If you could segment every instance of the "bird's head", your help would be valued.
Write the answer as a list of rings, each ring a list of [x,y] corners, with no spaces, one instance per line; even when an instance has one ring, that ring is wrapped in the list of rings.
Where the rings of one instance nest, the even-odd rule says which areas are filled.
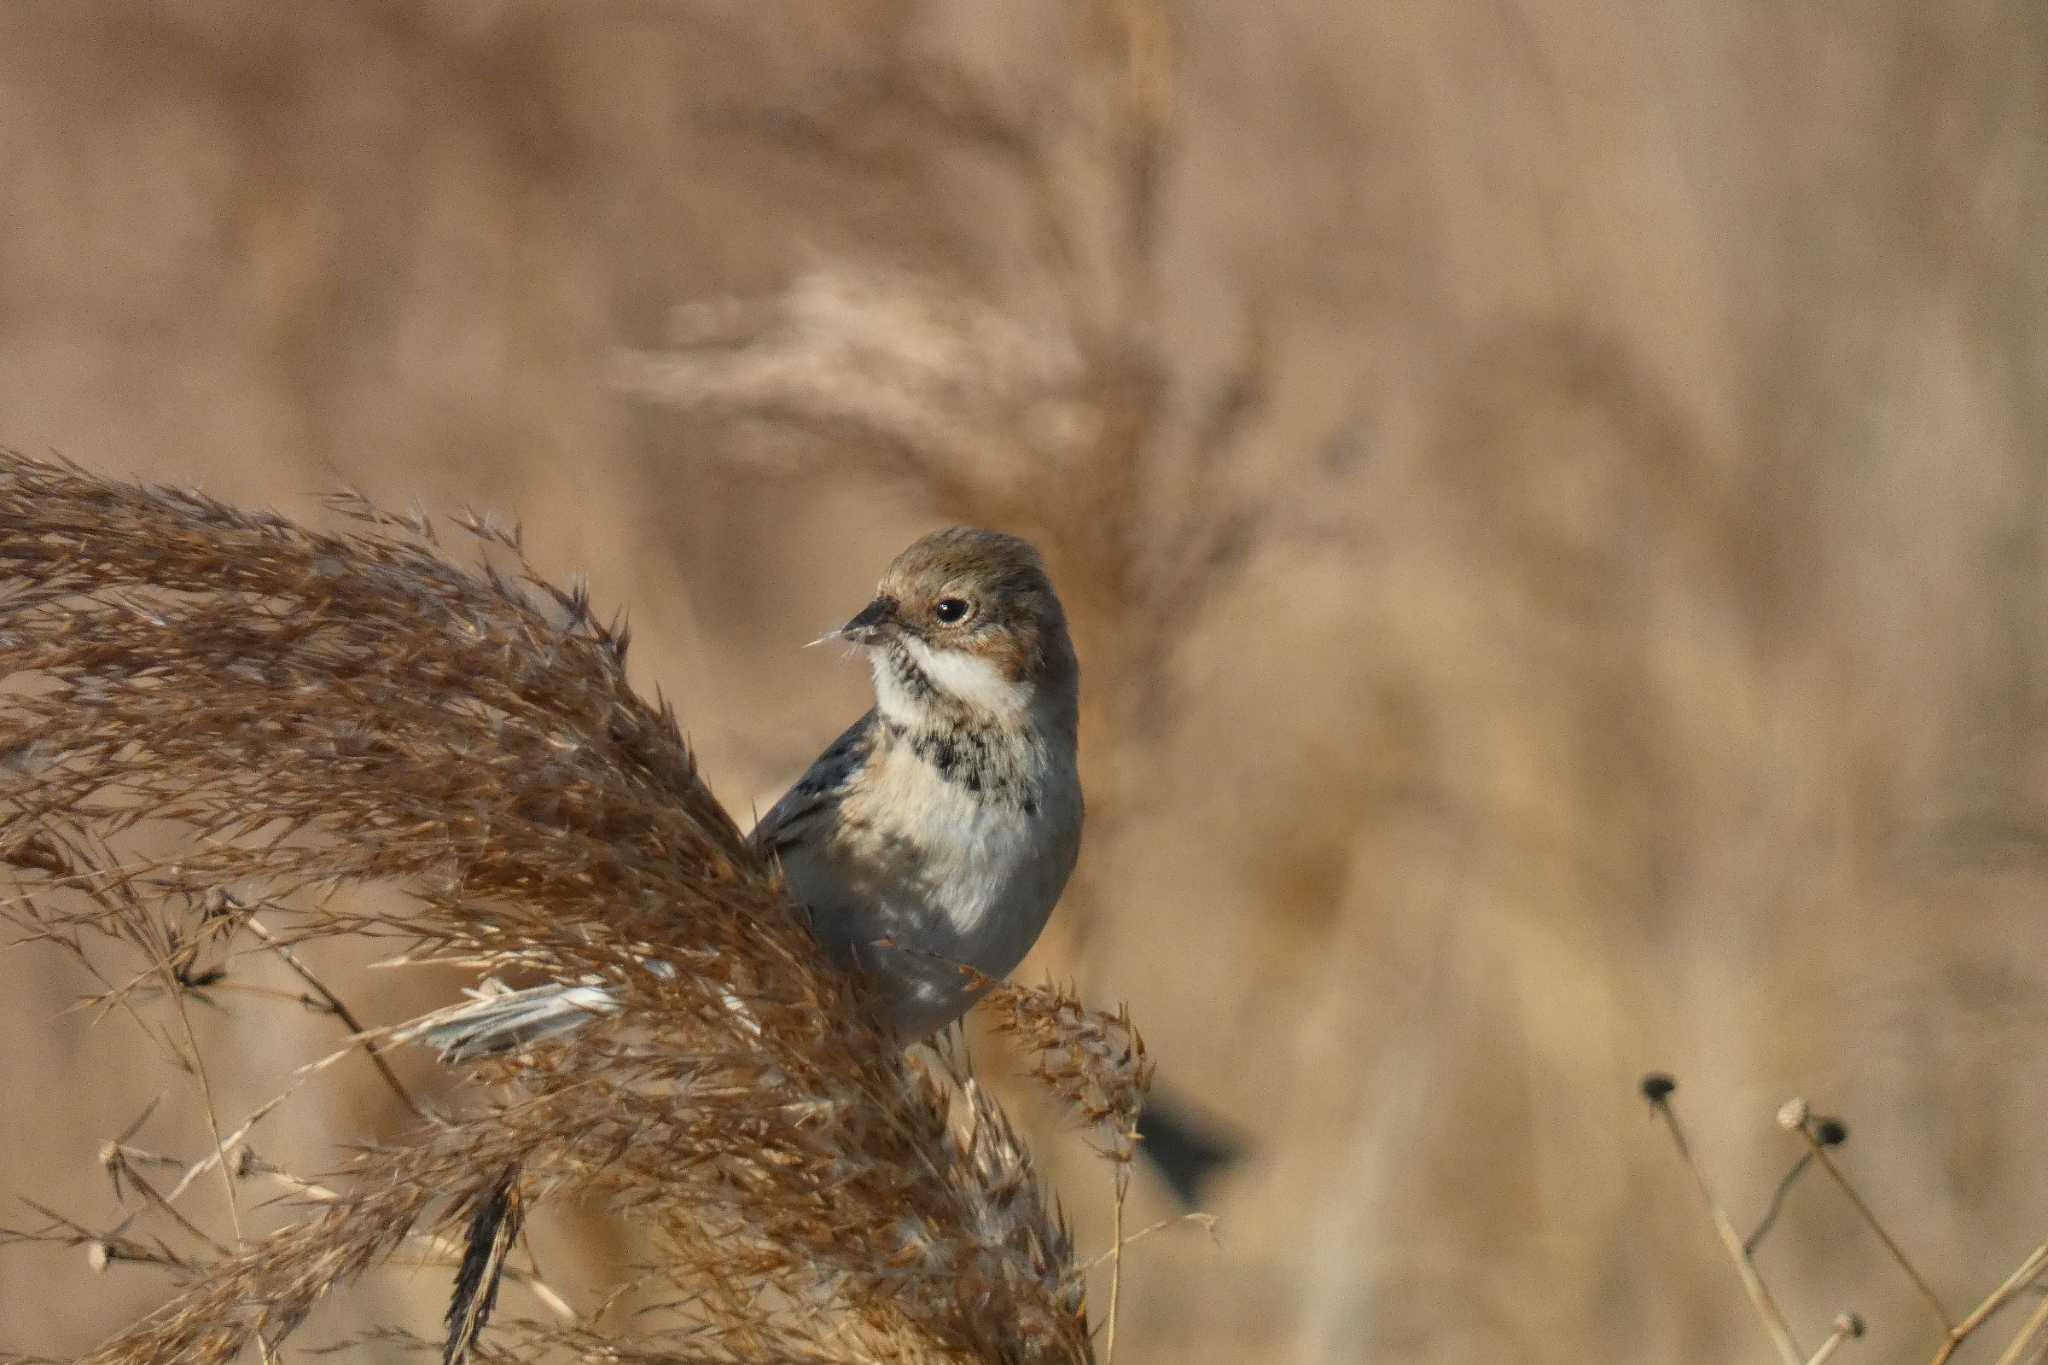
[[[897,556],[880,580],[874,600],[834,635],[869,651],[879,704],[885,714],[904,724],[921,725],[944,719],[979,724],[1019,725],[1049,715],[1072,716],[1078,672],[1063,612],[1035,548],[1017,536],[957,526],[922,537]]]

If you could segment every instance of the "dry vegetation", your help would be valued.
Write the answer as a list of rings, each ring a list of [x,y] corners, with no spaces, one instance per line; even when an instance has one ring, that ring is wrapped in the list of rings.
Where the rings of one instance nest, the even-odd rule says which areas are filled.
[[[1095,998],[1130,997],[1169,1088],[1224,1124],[1249,1153],[1213,1190],[1223,1242],[1169,1232],[1124,1255],[1118,1355],[1129,1360],[1724,1360],[1773,1349],[1634,1087],[1651,1067],[1684,1077],[1689,1146],[1740,1228],[1791,1159],[1765,1118],[1791,1093],[1848,1116],[1856,1138],[1837,1160],[1942,1305],[1982,1303],[2048,1231],[2039,1167],[2043,854],[2044,460],[2048,382],[2048,17],[2030,4],[1692,7],[1135,4],[507,4],[109,5],[29,1],[0,13],[0,441],[284,509],[306,524],[322,487],[520,514],[546,577],[583,569],[636,623],[635,682],[677,698],[706,775],[733,810],[775,792],[860,705],[860,677],[796,653],[917,529],[963,517],[1037,536],[1073,609],[1085,672],[1089,846],[1041,959]],[[46,951],[7,957],[10,1109],[0,1126],[16,1188],[104,1235],[155,1153],[204,1156],[207,1110],[129,1023],[62,1011],[97,984]],[[1794,1338],[1810,1351],[1845,1305],[1869,1326],[1835,1360],[1925,1362],[1941,1342],[1928,1303],[1848,1201],[1823,1199],[1809,1170],[1753,1258]],[[288,1000],[312,988],[246,926],[191,1025],[222,1122],[253,1112],[345,1030]],[[87,1282],[75,1251],[16,1246],[0,1257],[8,1347],[74,1355],[165,1300],[159,1271],[117,1263]],[[339,1141],[400,1142],[419,1122],[357,1050],[265,1118],[262,1160],[331,1195]],[[543,1276],[579,1314],[670,1251],[566,1197],[525,1219]],[[979,1058],[1073,1213],[1080,1261],[1112,1239],[1106,1180],[990,1040]],[[373,1027],[451,999],[455,976],[362,970],[377,950],[307,943],[303,961]],[[307,1323],[308,1342],[395,1322],[433,1336],[449,1273],[377,1270]],[[1953,1359],[1994,1361],[2038,1304],[2025,1284]],[[398,1083],[459,1114],[483,1100],[394,1048]],[[331,912],[409,922],[419,905],[352,891]],[[559,1328],[532,1287],[508,1280],[498,1314]],[[251,1206],[287,1181],[255,1168],[240,1186],[252,1236],[280,1214]],[[1130,1181],[1136,1227],[1173,1211],[1154,1181]],[[92,1155],[165,1096],[116,1152],[122,1205]],[[217,1209],[195,1231],[234,1245]]]
[[[625,636],[595,620],[582,596],[490,572],[464,573],[435,552],[432,523],[395,521],[356,501],[341,507],[370,530],[325,536],[189,494],[117,484],[73,468],[10,459],[0,464],[0,578],[9,583],[0,663],[17,688],[1,737],[0,856],[15,873],[9,915],[23,943],[61,948],[98,982],[94,1011],[128,1013],[173,1069],[190,1072],[207,1112],[212,1148],[162,1194],[132,1164],[118,1169],[148,1203],[112,1235],[61,1214],[8,1240],[88,1246],[96,1257],[161,1265],[182,1284],[169,1302],[89,1356],[102,1364],[229,1361],[252,1343],[272,1355],[327,1293],[415,1237],[468,1226],[444,1358],[470,1360],[526,1207],[541,1196],[596,1199],[657,1230],[660,1261],[640,1278],[684,1306],[624,1333],[650,1361],[906,1359],[1090,1361],[1089,1325],[1069,1240],[999,1107],[944,1057],[906,1056],[881,1033],[784,904],[774,878],[700,780],[670,711],[645,706],[624,682]],[[485,1067],[496,1074],[487,1099],[359,1158],[313,1216],[258,1237],[244,1223],[237,1186],[268,1103],[227,1132],[189,1014],[245,952],[272,953],[335,936],[396,940],[405,959],[606,984],[620,1007],[599,1025]],[[1124,1016],[1099,1019],[1056,992],[1007,988],[996,1004],[1039,1049],[1049,1085],[1116,1136],[1134,1130],[1144,1052]],[[526,1323],[512,1359],[540,1360],[550,1345],[584,1355],[607,1336],[569,1310],[569,1328]],[[224,1184],[232,1242],[207,1236],[176,1198],[208,1171]],[[383,882],[411,893],[404,911],[362,906],[346,893]],[[152,854],[128,836],[143,824],[172,826],[172,847]],[[517,537],[471,520],[465,528],[516,555]],[[1114,1149],[1120,1203],[1129,1139]]]

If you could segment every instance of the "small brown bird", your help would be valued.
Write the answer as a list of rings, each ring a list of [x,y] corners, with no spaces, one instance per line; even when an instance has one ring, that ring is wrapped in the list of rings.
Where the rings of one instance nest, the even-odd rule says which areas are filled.
[[[1008,974],[1036,941],[1075,864],[1084,814],[1076,762],[1078,670],[1060,605],[1033,547],[1012,536],[958,527],[922,538],[896,557],[867,607],[833,635],[868,651],[878,704],[837,739],[754,829],[754,844],[780,859],[791,888],[826,944],[881,982],[886,1020],[908,1037],[919,1037],[957,1018],[975,998],[957,963],[995,979]]]
[[[843,640],[867,652],[878,704],[838,737],[760,821],[750,837],[757,848],[779,860],[791,892],[834,957],[874,979],[883,1022],[909,1042],[957,1019],[978,995],[961,965],[994,979],[1011,971],[1036,941],[1075,865],[1084,815],[1076,760],[1078,669],[1062,609],[1034,547],[1016,536],[954,527],[925,536],[896,556],[866,608],[824,640]],[[426,1020],[417,1035],[455,1059],[499,1051],[570,1029],[617,1006],[600,986],[555,984],[526,990],[495,992]]]

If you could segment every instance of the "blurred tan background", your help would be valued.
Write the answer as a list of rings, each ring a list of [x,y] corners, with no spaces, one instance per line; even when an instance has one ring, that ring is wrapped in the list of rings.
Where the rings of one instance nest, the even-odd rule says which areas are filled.
[[[1068,975],[1096,1002],[1129,999],[1170,1087],[1246,1148],[1205,1197],[1220,1229],[1163,1231],[1127,1253],[1119,1357],[1129,1362],[1763,1360],[1769,1349],[1635,1080],[1667,1067],[1706,1170],[1745,1226],[1795,1152],[1770,1115],[1795,1092],[1850,1122],[1845,1161],[1952,1309],[1966,1308],[2048,1234],[2048,972],[2042,951],[2048,867],[2048,10],[2032,3],[1358,3],[1336,0],[759,5],[730,0],[209,3],[13,0],[0,10],[0,443],[272,506],[307,520],[332,486],[519,517],[539,563],[632,615],[640,681],[678,699],[714,786],[738,808],[765,803],[865,702],[858,668],[801,644],[857,607],[890,554],[932,524],[978,519],[1040,538],[1082,633],[1092,826],[1076,886],[1028,972]],[[0,956],[0,1189],[94,1223],[119,1214],[92,1153],[160,1091],[171,1097],[137,1142],[201,1151],[186,1084],[123,1021],[60,1013],[86,984],[51,953]],[[1844,1306],[1872,1324],[1841,1360],[1925,1361],[1939,1338],[1931,1315],[1830,1189],[1802,1182],[1760,1258],[1809,1350]],[[73,1353],[162,1293],[160,1273],[21,1246],[0,1252],[0,1348]],[[207,1021],[225,1111],[244,1111],[335,1036],[333,1021],[226,995],[236,1013]],[[366,1067],[282,1114],[258,1146],[336,1163],[334,1143],[398,1128]],[[1091,1251],[1107,1239],[1105,1171],[1021,1088],[1044,1161]],[[546,1271],[576,1295],[601,1290],[627,1253],[598,1219],[558,1218],[535,1232]],[[445,1272],[378,1270],[319,1330],[437,1316]],[[452,988],[354,972],[359,1008],[381,1019]],[[1148,1178],[1133,1226],[1175,1210]]]

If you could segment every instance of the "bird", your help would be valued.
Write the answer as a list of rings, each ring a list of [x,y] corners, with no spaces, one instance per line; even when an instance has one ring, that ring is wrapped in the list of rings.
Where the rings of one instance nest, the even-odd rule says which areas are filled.
[[[1007,976],[1034,945],[1071,876],[1080,848],[1085,807],[1078,772],[1078,666],[1065,614],[1036,548],[1015,535],[957,525],[925,535],[894,557],[864,609],[814,642],[840,641],[865,655],[872,674],[875,704],[831,743],[747,836],[757,852],[779,864],[786,889],[836,965],[866,976],[879,1023],[906,1044],[922,1040],[959,1018],[992,983]],[[619,1008],[601,982],[557,983],[516,990],[489,983],[468,1002],[423,1018],[409,1033],[454,1062],[528,1046]]]

